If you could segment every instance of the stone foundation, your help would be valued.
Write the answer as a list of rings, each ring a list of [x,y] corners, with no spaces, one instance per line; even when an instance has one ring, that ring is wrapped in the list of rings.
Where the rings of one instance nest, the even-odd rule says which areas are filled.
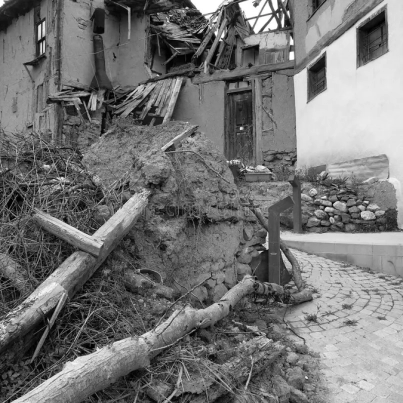
[[[297,159],[297,151],[289,152],[268,151],[263,153],[264,165],[277,174],[287,171],[287,172],[291,173],[295,170],[295,166]]]

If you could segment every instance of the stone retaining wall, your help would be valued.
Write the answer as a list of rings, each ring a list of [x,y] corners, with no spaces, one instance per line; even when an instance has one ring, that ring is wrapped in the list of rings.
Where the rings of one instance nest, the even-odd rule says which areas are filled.
[[[396,194],[393,185],[386,181],[373,180],[354,186],[343,185],[317,186],[310,184],[304,184],[302,193],[303,217],[304,229],[310,232],[316,232],[320,233],[330,231],[363,232],[392,231],[397,228]]]

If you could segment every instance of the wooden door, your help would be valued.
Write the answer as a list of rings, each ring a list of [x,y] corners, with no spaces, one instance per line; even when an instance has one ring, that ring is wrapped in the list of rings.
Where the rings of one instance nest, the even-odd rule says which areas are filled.
[[[246,165],[253,164],[254,162],[254,148],[253,125],[252,92],[251,90],[240,92],[227,93],[227,114],[225,150],[225,155],[228,160],[239,159]]]

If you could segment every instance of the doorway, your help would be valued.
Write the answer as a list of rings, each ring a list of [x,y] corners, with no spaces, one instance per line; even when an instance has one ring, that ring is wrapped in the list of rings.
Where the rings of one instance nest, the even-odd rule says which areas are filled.
[[[225,147],[225,155],[228,160],[240,159],[246,165],[250,165],[254,163],[254,147],[253,110],[252,91],[249,86],[242,88],[234,88],[227,90],[227,115],[226,124]]]

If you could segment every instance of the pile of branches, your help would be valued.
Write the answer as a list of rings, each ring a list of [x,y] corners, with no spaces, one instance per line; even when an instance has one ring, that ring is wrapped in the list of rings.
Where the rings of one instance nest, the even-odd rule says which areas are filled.
[[[20,134],[5,136],[0,135],[0,320],[10,311],[16,307],[68,257],[75,251],[74,247],[39,227],[32,217],[36,209],[43,211],[90,235],[94,233],[102,224],[97,216],[99,206],[108,206],[112,213],[124,204],[124,178],[120,178],[107,190],[92,173],[88,172],[81,162],[82,156],[78,150],[68,147],[57,147],[46,141],[39,135],[28,136]],[[74,298],[62,311],[55,326],[38,357],[32,360],[33,351],[17,351],[18,355],[6,354],[0,358],[0,402],[10,402],[61,370],[65,363],[120,339],[143,333],[145,329],[144,322],[132,305],[129,292],[125,289],[122,270],[115,270],[116,275],[111,276],[110,264],[115,262],[114,269],[120,264],[112,257]],[[15,275],[23,280],[18,283],[6,272],[1,271],[11,264],[16,270]],[[98,401],[96,396],[87,400],[93,402]],[[135,260],[130,264],[135,268]]]

